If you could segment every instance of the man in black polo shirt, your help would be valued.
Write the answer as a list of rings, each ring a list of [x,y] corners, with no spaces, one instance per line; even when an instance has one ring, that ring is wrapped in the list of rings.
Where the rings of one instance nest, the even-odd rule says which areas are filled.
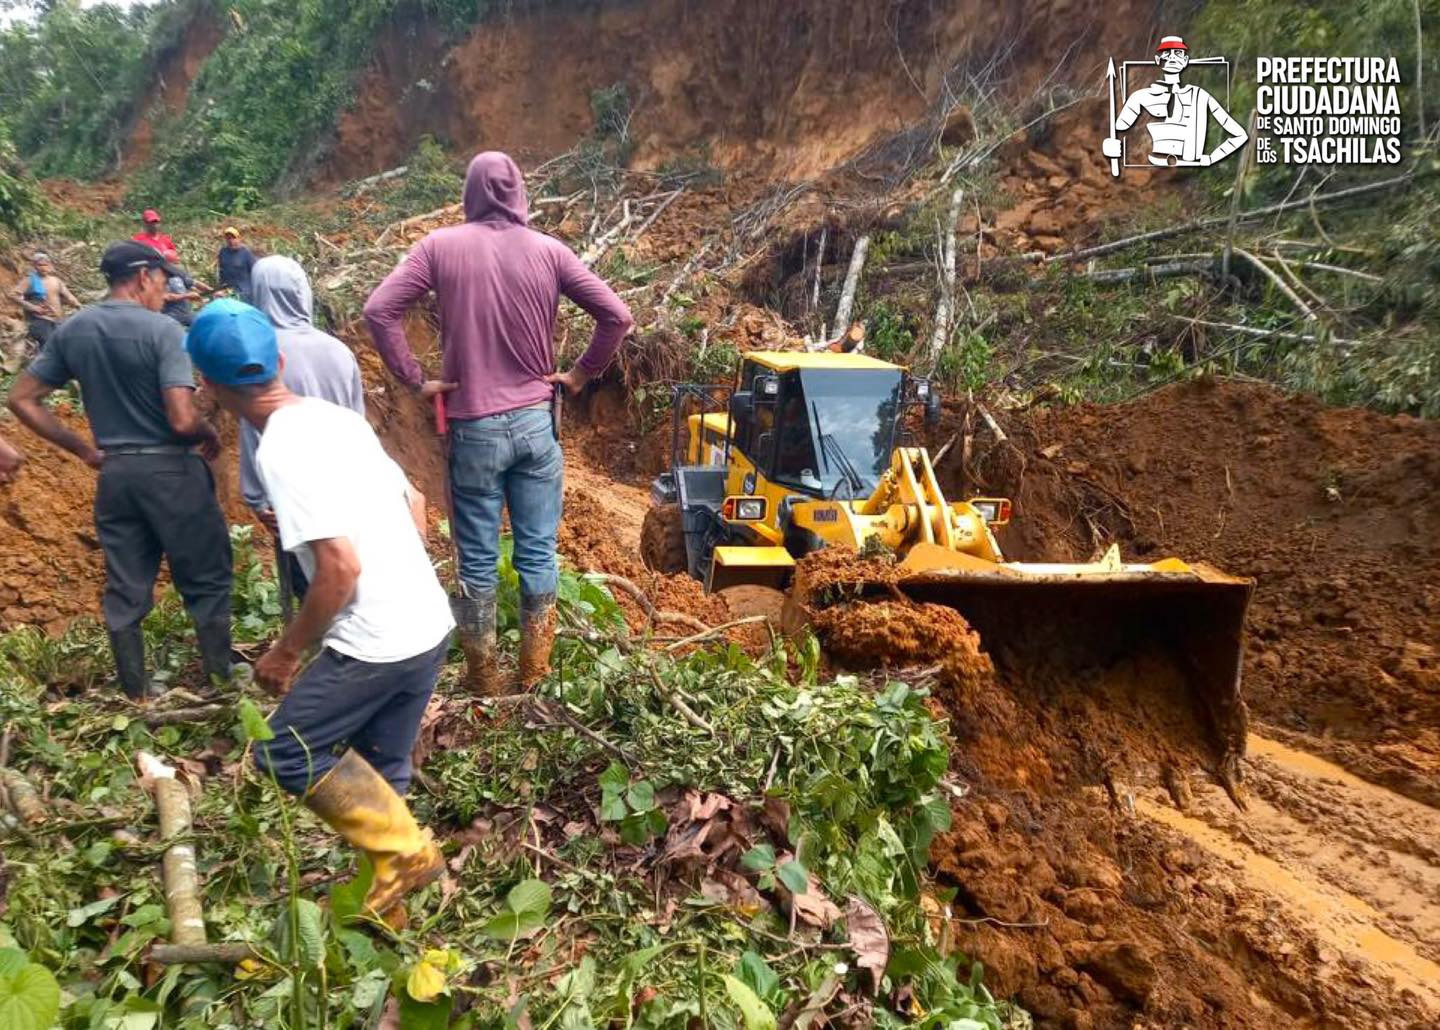
[[[102,257],[101,271],[110,285],[106,300],[87,307],[60,325],[39,357],[17,381],[8,397],[11,411],[35,433],[100,471],[95,503],[96,530],[106,561],[106,585],[102,605],[121,686],[130,697],[140,700],[154,692],[146,672],[141,621],[151,608],[162,554],[195,624],[206,675],[230,678],[232,560],[226,522],[218,504],[207,460],[219,454],[219,436],[195,409],[193,375],[180,325],[160,314],[168,278],[179,271],[149,245],[128,241],[111,245]],[[43,403],[46,395],[77,379],[94,438],[93,444],[58,420]]]

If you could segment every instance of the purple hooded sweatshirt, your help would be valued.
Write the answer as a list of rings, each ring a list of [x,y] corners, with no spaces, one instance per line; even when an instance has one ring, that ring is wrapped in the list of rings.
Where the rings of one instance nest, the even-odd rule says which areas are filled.
[[[604,371],[634,322],[628,308],[607,284],[581,263],[564,243],[527,227],[528,207],[523,176],[513,160],[502,152],[484,152],[471,160],[462,196],[466,222],[427,234],[371,295],[363,311],[377,349],[395,377],[417,388],[425,377],[408,344],[402,323],[406,311],[430,290],[435,290],[439,307],[443,356],[442,379],[461,384],[445,398],[450,418],[475,419],[548,401],[553,390],[544,377],[556,371],[552,333],[562,293],[596,319],[596,333],[577,365],[593,377]]]

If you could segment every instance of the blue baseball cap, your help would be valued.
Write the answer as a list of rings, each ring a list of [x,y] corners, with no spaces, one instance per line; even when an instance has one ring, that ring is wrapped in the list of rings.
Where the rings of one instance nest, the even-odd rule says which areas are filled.
[[[195,366],[209,379],[221,385],[236,386],[269,382],[278,375],[279,355],[277,336],[269,318],[253,306],[228,298],[207,304],[195,319],[186,337],[186,348]]]

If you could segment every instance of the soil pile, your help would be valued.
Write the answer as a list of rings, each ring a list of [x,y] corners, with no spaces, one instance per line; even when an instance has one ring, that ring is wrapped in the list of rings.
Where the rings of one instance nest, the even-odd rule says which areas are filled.
[[[1269,733],[1290,734],[1365,776],[1432,804],[1440,800],[1440,615],[1440,424],[1361,411],[1328,409],[1318,402],[1258,386],[1208,382],[1171,387],[1127,405],[1042,409],[1008,424],[1015,445],[987,454],[970,483],[1016,497],[1016,522],[1002,533],[1002,544],[1013,559],[1086,560],[1111,539],[1119,542],[1127,560],[1202,559],[1258,582],[1249,617],[1243,688],[1245,700]],[[958,467],[942,468],[947,492],[963,493]]]

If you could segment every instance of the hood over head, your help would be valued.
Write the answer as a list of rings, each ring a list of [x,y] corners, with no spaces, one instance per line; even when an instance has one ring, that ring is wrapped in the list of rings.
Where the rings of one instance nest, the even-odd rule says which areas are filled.
[[[505,152],[489,151],[478,154],[472,160],[468,168],[463,194],[463,207],[467,222],[502,219],[524,226],[528,221],[528,203],[523,176],[515,162]]]
[[[255,263],[251,272],[251,285],[253,304],[269,317],[276,328],[297,328],[310,326],[313,318],[313,297],[309,279],[300,264],[291,258],[279,255],[263,257]]]

